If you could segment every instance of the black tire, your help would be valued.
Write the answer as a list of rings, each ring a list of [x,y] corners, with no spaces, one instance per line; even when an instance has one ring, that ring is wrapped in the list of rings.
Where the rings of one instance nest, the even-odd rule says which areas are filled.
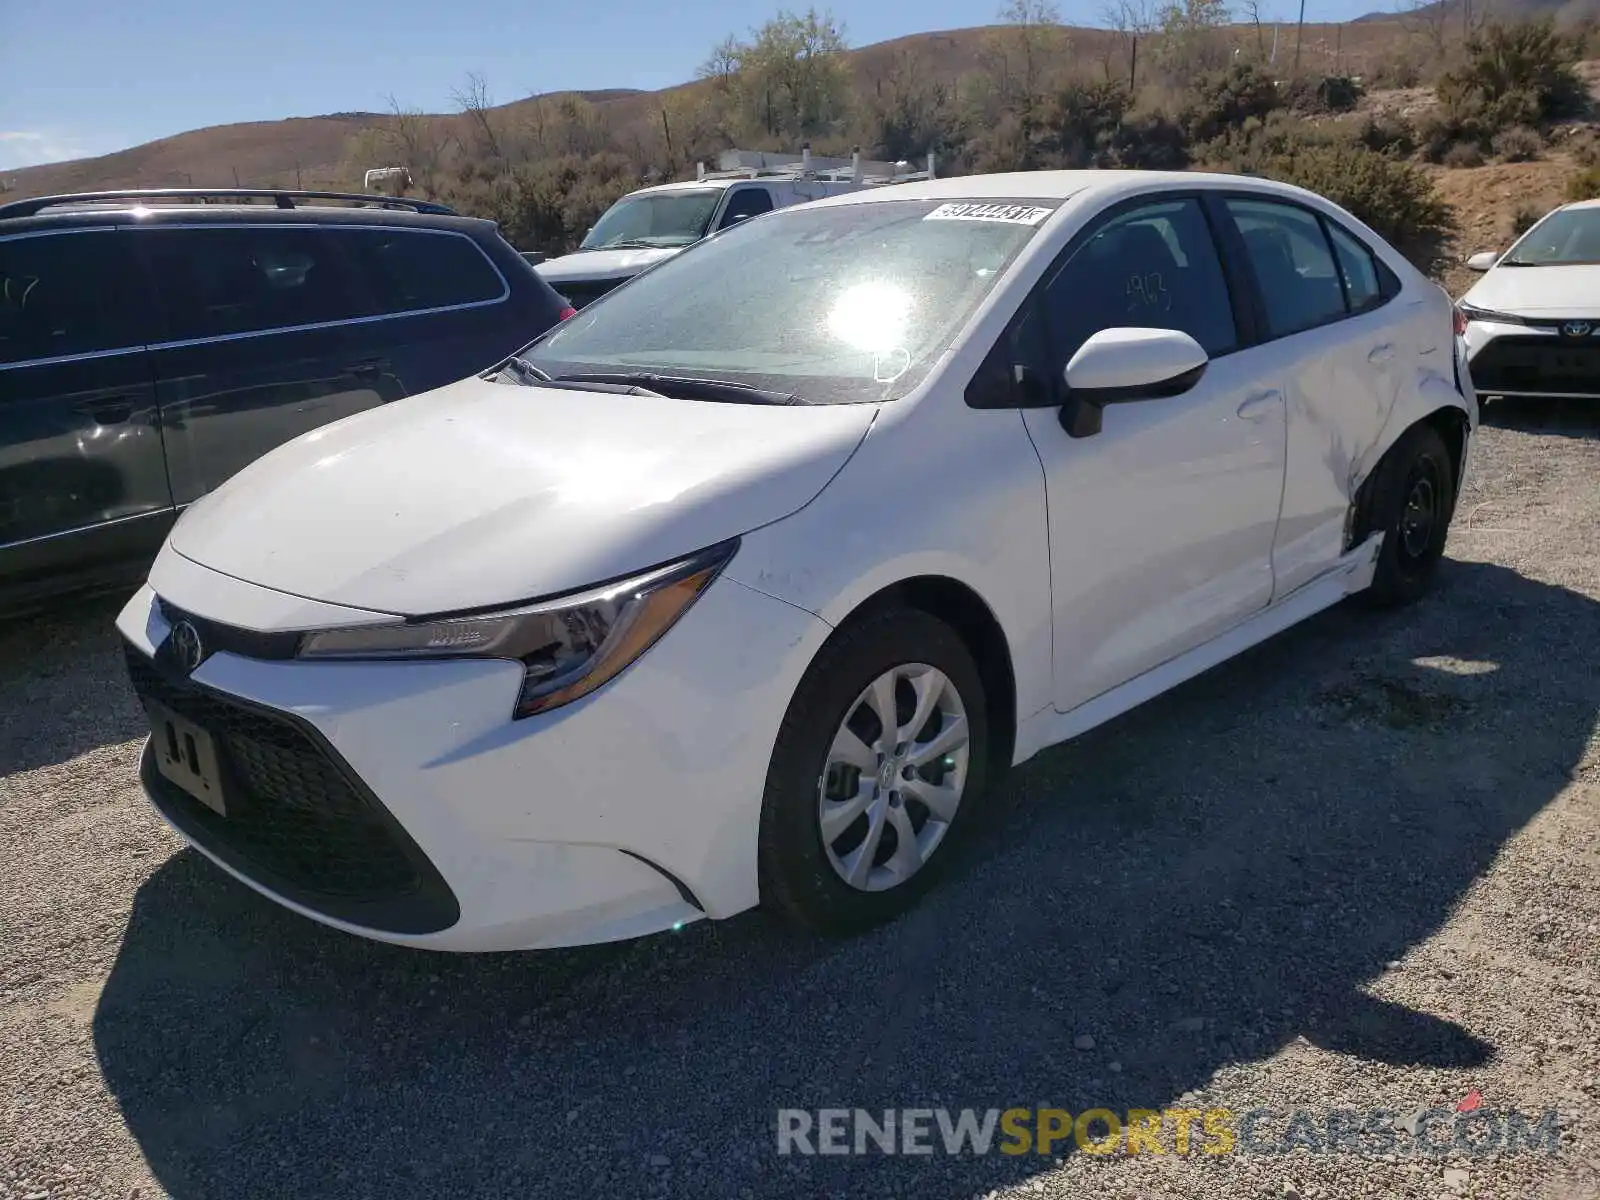
[[[1442,556],[1455,506],[1455,465],[1441,435],[1432,425],[1420,424],[1411,427],[1386,454],[1373,478],[1362,526],[1362,537],[1381,531],[1385,536],[1372,583],[1363,598],[1369,608],[1390,609],[1412,604],[1429,591]]]
[[[875,926],[906,911],[933,885],[977,825],[979,804],[987,782],[990,749],[986,702],[980,672],[964,642],[947,624],[921,611],[899,608],[877,613],[843,629],[822,650],[797,689],[780,728],[765,785],[758,852],[759,881],[763,905],[792,922],[827,933],[848,933]],[[832,741],[863,692],[884,673],[906,664],[925,664],[944,672],[965,710],[968,734],[967,773],[960,803],[942,838],[922,866],[898,884],[879,891],[864,891],[847,883],[830,861],[819,822],[819,799]],[[905,801],[908,817],[915,802]]]

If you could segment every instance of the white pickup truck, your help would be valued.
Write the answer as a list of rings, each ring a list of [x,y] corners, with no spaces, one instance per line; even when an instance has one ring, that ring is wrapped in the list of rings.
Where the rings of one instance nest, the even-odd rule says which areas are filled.
[[[858,151],[850,160],[813,157],[805,146],[799,160],[755,151],[730,150],[722,153],[717,171],[709,172],[700,163],[695,180],[646,187],[626,195],[609,208],[583,238],[578,251],[536,264],[537,272],[575,308],[580,309],[637,274],[711,234],[767,211],[873,186],[933,178],[934,162],[930,153],[925,170],[912,171],[906,163],[863,162]]]

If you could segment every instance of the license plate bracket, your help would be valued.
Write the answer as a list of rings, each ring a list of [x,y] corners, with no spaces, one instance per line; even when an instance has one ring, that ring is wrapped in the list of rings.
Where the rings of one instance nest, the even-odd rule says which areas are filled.
[[[147,702],[146,707],[152,726],[152,744],[158,769],[161,775],[220,816],[228,816],[228,807],[223,785],[223,774],[215,740],[209,733],[159,703]]]

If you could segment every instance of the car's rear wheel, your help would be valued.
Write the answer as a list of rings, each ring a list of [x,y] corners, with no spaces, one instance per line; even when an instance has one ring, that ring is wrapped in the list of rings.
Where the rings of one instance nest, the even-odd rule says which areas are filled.
[[[797,689],[781,728],[766,781],[758,862],[763,902],[792,920],[826,931],[845,932],[874,925],[906,910],[931,886],[974,824],[987,772],[989,748],[986,701],[978,668],[960,637],[942,621],[913,609],[881,612],[843,630],[826,646]]]
[[[1455,504],[1455,467],[1440,433],[1430,425],[1418,424],[1406,432],[1383,459],[1373,480],[1366,531],[1386,534],[1367,600],[1373,607],[1391,608],[1413,603],[1429,590],[1443,553]]]

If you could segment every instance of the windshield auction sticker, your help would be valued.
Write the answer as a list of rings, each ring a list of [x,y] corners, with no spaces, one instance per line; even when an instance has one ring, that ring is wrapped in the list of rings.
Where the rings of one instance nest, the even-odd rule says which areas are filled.
[[[960,220],[1011,223],[1033,226],[1038,224],[1054,210],[1047,208],[1025,205],[964,202],[942,204],[925,216],[923,220]]]

